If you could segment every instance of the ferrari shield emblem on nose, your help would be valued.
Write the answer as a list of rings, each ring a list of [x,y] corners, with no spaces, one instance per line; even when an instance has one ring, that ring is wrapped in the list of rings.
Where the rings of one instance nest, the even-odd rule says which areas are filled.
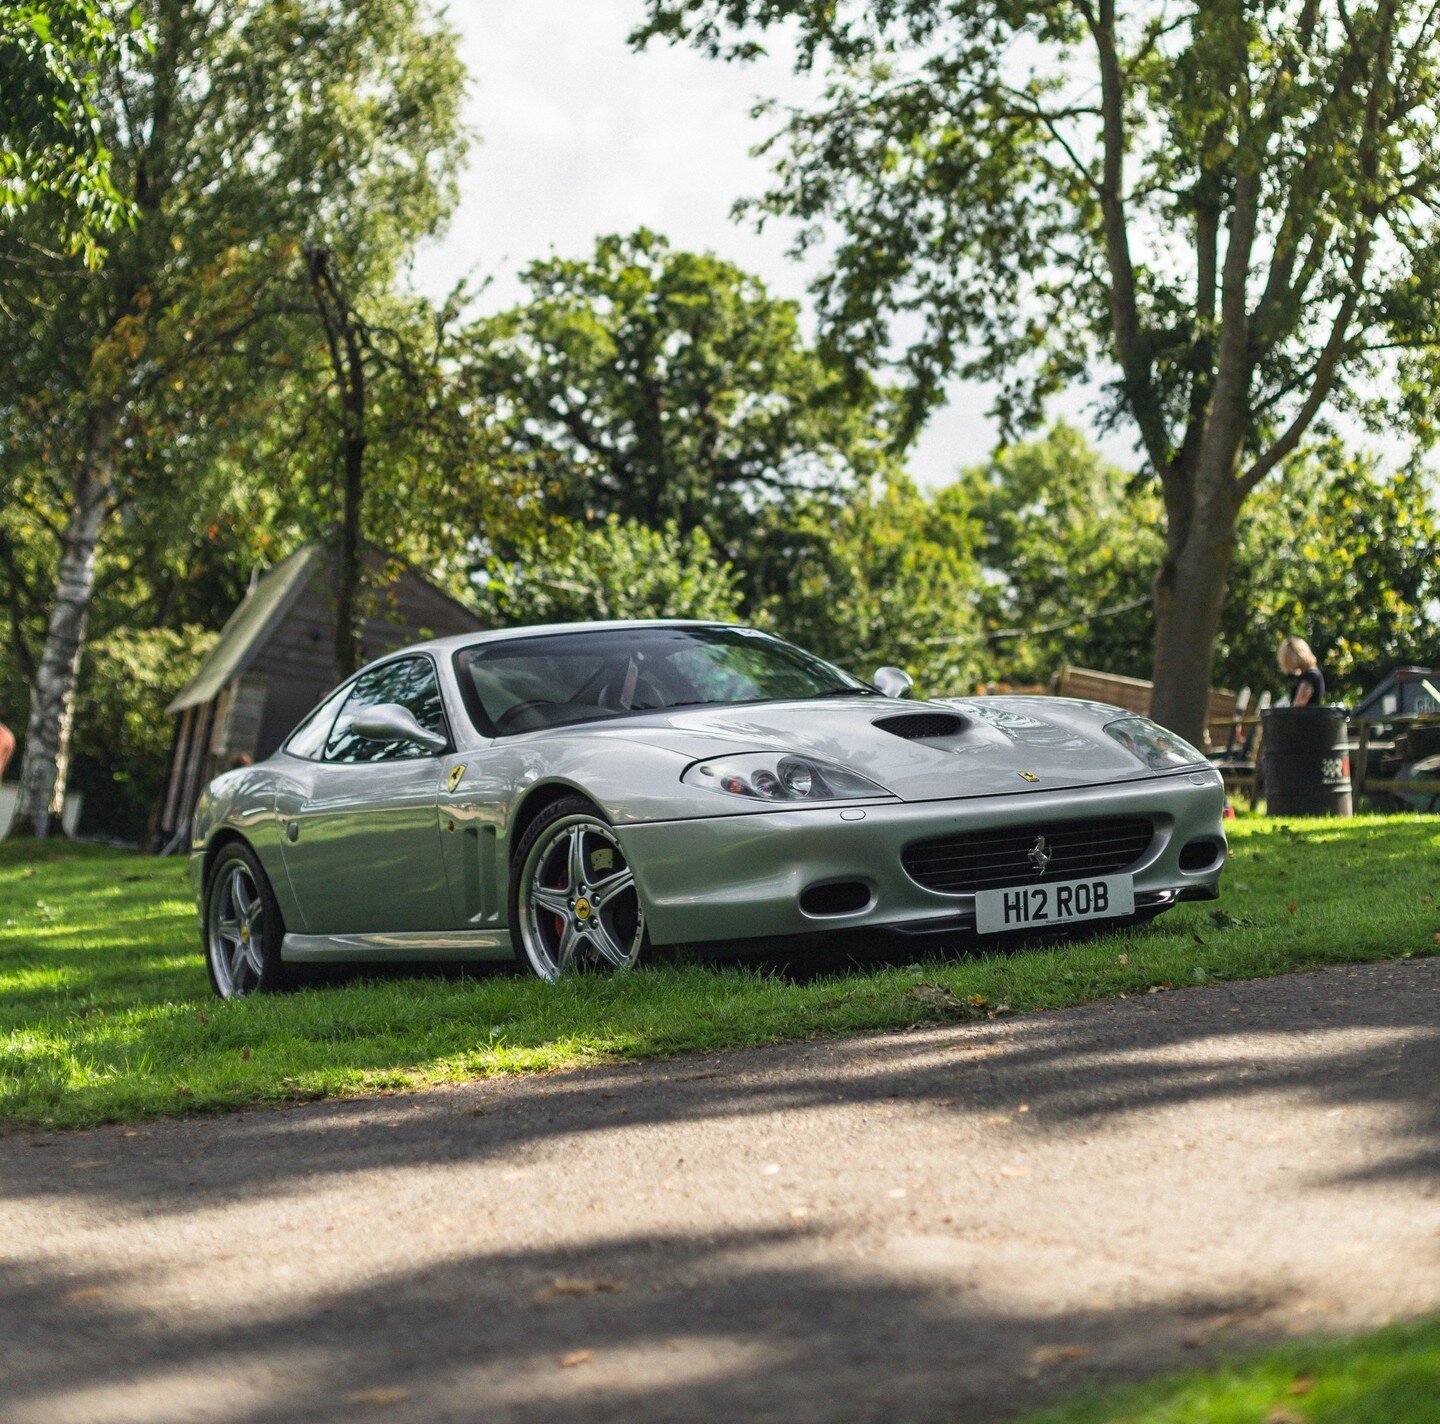
[[[1037,875],[1042,875],[1052,858],[1052,854],[1048,848],[1044,835],[1039,835],[1028,852],[1028,858]]]
[[[458,764],[449,772],[448,785],[448,790],[452,793],[455,791],[464,775],[466,769],[464,764]]]
[[[1027,770],[1020,770],[1017,774],[1024,780],[1030,783],[1037,783],[1040,778],[1032,772]]]

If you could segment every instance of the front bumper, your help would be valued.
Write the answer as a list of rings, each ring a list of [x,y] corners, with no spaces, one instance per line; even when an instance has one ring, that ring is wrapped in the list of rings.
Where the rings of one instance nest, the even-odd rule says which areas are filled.
[[[795,810],[616,827],[616,835],[637,878],[651,940],[658,945],[742,939],[871,926],[923,931],[962,930],[973,923],[973,896],[940,893],[919,885],[902,867],[902,850],[912,842],[949,834],[1124,815],[1150,816],[1156,830],[1150,845],[1132,870],[1137,909],[1162,908],[1179,900],[1215,897],[1225,857],[1199,873],[1179,869],[1180,848],[1195,838],[1223,839],[1223,786],[1217,773],[1200,771],[1117,785],[966,799]],[[850,913],[823,916],[806,913],[798,901],[808,886],[839,881],[859,881],[871,890],[869,903]]]

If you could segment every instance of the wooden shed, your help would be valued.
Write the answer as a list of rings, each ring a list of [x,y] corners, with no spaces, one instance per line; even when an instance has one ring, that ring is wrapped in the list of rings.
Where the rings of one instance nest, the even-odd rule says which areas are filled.
[[[324,546],[313,544],[303,546],[257,580],[232,615],[193,677],[166,710],[176,721],[157,837],[157,849],[177,848],[188,830],[201,789],[218,772],[270,756],[309,709],[340,680],[335,666],[335,558]],[[481,624],[475,614],[400,560],[373,546],[365,548],[365,591],[362,597],[361,662],[422,639],[477,630]]]

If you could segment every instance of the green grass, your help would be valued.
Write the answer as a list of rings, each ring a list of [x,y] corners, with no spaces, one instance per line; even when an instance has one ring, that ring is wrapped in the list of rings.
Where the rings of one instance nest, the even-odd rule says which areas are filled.
[[[902,1026],[937,1014],[912,993],[917,983],[941,984],[983,1014],[1004,1005],[1017,1013],[1147,990],[1438,951],[1440,817],[1415,817],[1337,822],[1242,822],[1234,829],[1234,856],[1220,906],[1185,905],[1146,930],[1052,947],[879,967],[799,981],[759,968],[659,965],[622,977],[592,977],[553,987],[513,974],[355,979],[286,995],[222,1004],[209,996],[183,865],[86,846],[0,844],[0,1123],[71,1127],[419,1086],[474,1077]]]
[[[1429,1320],[1346,1339],[1281,1346],[1219,1366],[1106,1392],[1031,1417],[1024,1424],[1434,1424],[1440,1417],[1440,1322]]]

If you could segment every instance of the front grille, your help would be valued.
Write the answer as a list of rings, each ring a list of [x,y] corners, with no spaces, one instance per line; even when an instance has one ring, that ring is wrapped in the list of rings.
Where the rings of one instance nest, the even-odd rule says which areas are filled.
[[[877,720],[872,724],[877,728],[907,740],[920,740],[942,738],[956,735],[965,729],[965,720],[956,715],[947,713],[918,712],[897,715]]]
[[[905,848],[901,860],[908,874],[922,886],[945,894],[968,894],[987,889],[1076,879],[1122,872],[1140,859],[1150,844],[1154,833],[1151,820],[1135,817],[1040,825],[973,832],[915,843]],[[1038,874],[1030,854],[1040,836],[1051,859]]]

